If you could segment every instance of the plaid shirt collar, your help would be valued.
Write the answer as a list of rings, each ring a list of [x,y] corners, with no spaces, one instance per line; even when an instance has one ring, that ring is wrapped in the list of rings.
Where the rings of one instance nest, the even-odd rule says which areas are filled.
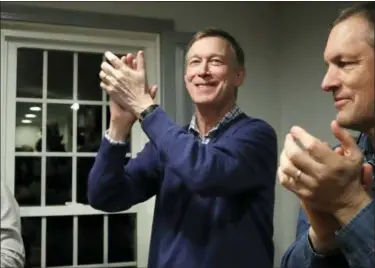
[[[361,134],[357,141],[358,144],[361,149],[364,156],[364,162],[370,163],[373,167],[373,181],[372,190],[375,194],[375,148],[373,148],[370,138],[366,135],[365,134]]]
[[[365,161],[371,163],[375,168],[375,151],[373,147],[370,139],[367,135],[361,134],[357,142],[360,148],[361,148],[364,155]]]
[[[224,126],[234,119],[242,113],[241,109],[236,105],[230,110],[230,111],[226,113],[216,126],[207,133],[204,138],[210,138],[223,126]],[[200,136],[200,133],[197,124],[196,119],[196,115],[194,114],[191,120],[188,130],[196,135]]]

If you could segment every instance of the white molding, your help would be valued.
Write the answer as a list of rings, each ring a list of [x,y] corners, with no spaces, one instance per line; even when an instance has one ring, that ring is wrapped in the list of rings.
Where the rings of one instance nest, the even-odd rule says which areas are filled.
[[[53,40],[62,42],[81,43],[98,44],[107,46],[110,44],[116,46],[124,46],[124,44],[137,47],[141,44],[145,47],[149,47],[154,46],[158,38],[158,34],[115,30],[103,29],[98,29],[83,27],[52,25],[46,25],[35,23],[18,22],[2,20],[1,22],[2,26],[2,31],[6,37],[12,38],[15,40],[40,40],[49,41]]]
[[[75,152],[77,153],[69,152],[16,152],[13,154],[17,157],[41,157],[45,156],[48,157],[78,157],[76,158],[83,157],[96,157],[97,153],[83,152]],[[127,152],[126,157],[131,157],[131,154]]]
[[[104,104],[109,105],[109,102],[97,101],[78,100],[64,99],[55,99],[47,98],[48,104],[72,104],[76,103],[80,105],[100,106],[101,106]],[[42,103],[44,99],[40,98],[31,98],[17,97],[16,100],[17,102],[36,103]]]
[[[4,108],[6,112],[6,118],[1,117],[5,128],[5,135],[4,139],[6,140],[5,145],[2,149],[5,150],[5,155],[3,161],[5,165],[5,178],[12,193],[14,193],[15,178],[14,177],[15,168],[14,167],[15,160],[14,153],[15,136],[16,108],[14,104],[11,100],[14,100],[16,96],[16,72],[8,70],[15,70],[17,61],[15,52],[16,52],[15,48],[11,46],[7,40],[5,40],[7,54],[2,55],[7,61],[4,79],[5,81],[5,87],[4,87],[6,98],[4,105]]]
[[[116,214],[137,213],[139,209],[139,205],[135,206],[128,210],[116,213],[106,213],[102,211],[97,210],[88,205],[77,203],[66,202],[68,203],[66,205],[48,206],[43,207],[35,206],[21,206],[20,211],[21,217],[38,217],[61,216],[69,216],[92,215],[99,215]]]
[[[106,214],[103,218],[103,261],[104,263],[108,263],[108,240],[109,236],[107,231],[104,230],[108,230],[109,226],[109,220],[107,215]]]
[[[121,262],[119,263],[113,263],[98,265],[100,264],[86,265],[80,265],[62,266],[52,266],[48,268],[106,268],[125,267],[132,267],[137,266],[137,262]],[[139,265],[138,267],[140,267]]]
[[[4,55],[7,55],[7,45],[5,41],[5,36],[2,32],[0,38],[1,63],[0,72],[1,72],[0,91],[0,111],[1,115],[0,128],[0,148],[1,146],[0,155],[0,175],[1,179],[8,184],[6,177],[6,165],[5,161],[6,151],[6,141],[5,137],[6,133],[6,126],[5,122],[6,114],[6,98],[7,64],[7,57]],[[8,186],[13,194],[14,191],[15,190]]]

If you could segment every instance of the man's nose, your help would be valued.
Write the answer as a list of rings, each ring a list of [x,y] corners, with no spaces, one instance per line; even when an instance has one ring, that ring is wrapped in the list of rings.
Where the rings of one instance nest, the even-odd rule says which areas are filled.
[[[327,92],[332,91],[336,89],[340,86],[339,72],[337,68],[333,67],[329,67],[325,75],[321,84],[321,88],[325,91]]]
[[[197,74],[198,72],[198,75],[203,76],[207,75],[209,71],[208,64],[207,62],[203,61],[202,61],[199,66],[198,70]]]

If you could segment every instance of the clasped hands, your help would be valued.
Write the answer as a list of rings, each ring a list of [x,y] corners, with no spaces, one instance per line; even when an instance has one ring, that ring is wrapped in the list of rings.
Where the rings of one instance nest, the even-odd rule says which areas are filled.
[[[293,127],[290,132],[286,137],[284,147],[280,157],[280,166],[278,170],[278,174],[279,180],[282,186],[296,194],[300,200],[304,209],[309,210],[316,211],[331,215],[342,225],[346,223],[371,201],[370,195],[372,179],[372,166],[367,163],[363,164],[363,155],[355,141],[347,130],[340,127],[336,121],[333,121],[331,125],[332,132],[341,143],[341,147],[333,150],[325,143],[314,137],[300,127]],[[308,215],[312,213],[307,212]],[[299,142],[302,146],[298,145]]]
[[[101,80],[100,87],[106,91],[110,97],[111,101],[113,101],[124,110],[132,113],[135,117],[139,118],[140,114],[147,108],[154,103],[153,99],[156,93],[156,85],[151,88],[148,87],[145,60],[143,51],[139,51],[135,59],[129,54],[120,59],[112,53],[107,51],[104,55],[108,62],[104,61],[101,65],[101,69],[99,76]]]

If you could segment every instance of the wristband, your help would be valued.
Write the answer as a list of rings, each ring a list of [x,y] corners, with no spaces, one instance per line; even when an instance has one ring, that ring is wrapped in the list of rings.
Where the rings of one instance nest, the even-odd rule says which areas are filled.
[[[139,120],[141,124],[142,122],[146,117],[147,116],[152,113],[155,109],[159,107],[159,105],[158,104],[155,104],[151,105],[147,108],[140,114],[140,117]]]

